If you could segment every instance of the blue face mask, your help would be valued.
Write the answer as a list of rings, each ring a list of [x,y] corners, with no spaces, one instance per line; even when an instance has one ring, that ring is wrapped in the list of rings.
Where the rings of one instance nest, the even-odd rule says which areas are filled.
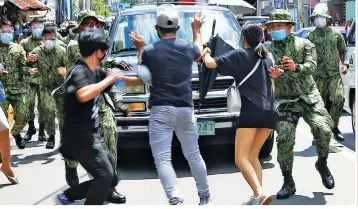
[[[75,35],[76,33],[73,32],[73,28],[70,28],[69,31],[70,36],[71,35]]]
[[[273,40],[281,41],[286,39],[287,37],[286,31],[283,29],[275,31],[271,31],[271,35]]]
[[[7,45],[11,43],[13,40],[13,34],[11,33],[2,33],[1,35],[1,39],[2,43],[7,44]]]
[[[34,37],[39,39],[42,38],[43,28],[34,28],[32,31],[32,33]]]
[[[93,28],[87,27],[84,29],[87,31],[100,32],[104,31],[103,30],[99,28],[98,29],[95,25]]]

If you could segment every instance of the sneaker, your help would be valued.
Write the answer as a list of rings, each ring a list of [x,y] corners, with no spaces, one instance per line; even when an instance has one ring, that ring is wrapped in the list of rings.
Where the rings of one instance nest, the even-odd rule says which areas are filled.
[[[183,202],[185,200],[181,197],[174,197],[170,199],[169,202],[170,205],[181,205]]]
[[[241,204],[244,205],[253,205],[254,199],[255,199],[254,196],[251,196],[249,201],[247,201]]]
[[[202,195],[199,194],[200,200],[199,205],[212,205],[212,201],[210,197],[210,193],[206,193]]]
[[[256,198],[255,198],[252,196],[251,196],[249,201],[243,203],[243,205],[267,205],[271,204],[271,203],[273,200],[273,196],[271,195],[265,194],[267,193],[263,193],[260,195]]]
[[[86,200],[80,200],[72,201],[67,198],[64,194],[60,194],[56,196],[54,200],[55,201],[55,205],[84,205],[84,201]]]

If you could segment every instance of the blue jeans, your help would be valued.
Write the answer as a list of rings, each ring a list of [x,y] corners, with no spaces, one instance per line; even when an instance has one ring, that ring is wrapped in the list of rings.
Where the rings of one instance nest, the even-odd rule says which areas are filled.
[[[199,195],[208,192],[209,188],[207,177],[206,165],[199,151],[198,138],[196,119],[193,109],[189,107],[156,106],[151,108],[149,123],[149,139],[152,152],[158,174],[167,196],[170,199],[178,196],[178,191],[176,187],[176,175],[171,162],[171,148],[174,130],[181,144],[182,150],[185,157],[189,164],[191,172],[196,182],[196,184]]]

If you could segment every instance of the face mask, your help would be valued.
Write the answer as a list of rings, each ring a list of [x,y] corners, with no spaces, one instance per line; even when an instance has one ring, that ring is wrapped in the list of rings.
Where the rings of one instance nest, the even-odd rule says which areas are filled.
[[[9,33],[2,33],[1,35],[1,39],[2,43],[7,44],[7,45],[11,43],[13,40],[13,34]]]
[[[74,35],[77,34],[73,32],[73,28],[69,29],[69,33],[70,35]]]
[[[102,29],[98,28],[95,26],[93,28],[87,27],[86,26],[85,31],[89,31],[98,32],[102,32]]]
[[[275,31],[271,31],[271,35],[273,40],[281,41],[287,38],[287,35],[285,30],[283,29]]]
[[[19,29],[20,26],[19,25],[15,25],[15,29]]]
[[[51,50],[55,48],[55,41],[53,40],[44,40],[43,43],[46,49]]]
[[[326,26],[327,22],[326,23],[326,18],[322,17],[319,17],[315,18],[314,22],[317,27],[322,28]]]
[[[44,28],[34,28],[32,31],[32,33],[34,37],[39,39],[40,38],[42,37],[43,29]]]

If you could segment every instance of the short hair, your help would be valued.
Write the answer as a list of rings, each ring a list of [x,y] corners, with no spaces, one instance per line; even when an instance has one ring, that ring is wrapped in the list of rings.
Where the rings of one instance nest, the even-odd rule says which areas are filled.
[[[175,35],[178,30],[178,28],[163,28],[159,26],[157,26],[159,31],[164,34],[173,33],[175,33]]]
[[[92,55],[92,54],[98,50],[103,50],[101,51],[108,50],[108,49],[110,45],[109,40],[104,33],[97,32],[91,31],[86,31],[82,33],[81,33],[78,39],[79,49],[80,47],[80,52],[83,57],[87,57]]]
[[[42,33],[43,37],[45,34],[56,33],[56,29],[55,25],[51,24],[47,24],[44,26],[43,35]]]

